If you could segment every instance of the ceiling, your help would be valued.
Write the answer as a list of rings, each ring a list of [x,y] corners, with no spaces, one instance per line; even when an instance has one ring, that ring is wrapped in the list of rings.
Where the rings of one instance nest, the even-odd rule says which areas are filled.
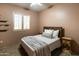
[[[49,3],[42,3],[42,6],[38,6],[36,5],[32,7],[29,5],[32,3],[12,3],[10,4],[14,5],[27,9],[25,10],[30,10],[34,11],[39,12],[48,8],[54,7],[52,6],[55,4]]]

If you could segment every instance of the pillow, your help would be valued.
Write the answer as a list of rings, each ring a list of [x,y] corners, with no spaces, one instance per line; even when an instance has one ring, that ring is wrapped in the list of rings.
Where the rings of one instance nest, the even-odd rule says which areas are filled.
[[[42,36],[43,34],[43,36],[48,38],[52,38],[52,34],[50,33],[43,32]]]
[[[43,33],[42,35],[45,37],[49,38],[53,38],[52,37],[53,30],[50,30],[46,29]]]
[[[48,29],[45,29],[44,32],[48,33],[52,33],[52,30]]]
[[[59,30],[54,30],[52,36],[52,38],[58,38]]]

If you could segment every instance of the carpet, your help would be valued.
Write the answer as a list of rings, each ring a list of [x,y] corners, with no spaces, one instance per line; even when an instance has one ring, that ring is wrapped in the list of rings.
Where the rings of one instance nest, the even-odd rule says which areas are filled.
[[[1,48],[0,49],[0,56],[28,56],[28,55],[22,47],[20,47],[20,44],[17,44],[12,46]],[[54,51],[55,53],[52,52],[52,56],[79,56],[75,54],[71,54],[68,50],[64,50],[59,52],[57,51],[61,49],[56,50]],[[56,52],[57,52],[57,53],[56,54]]]

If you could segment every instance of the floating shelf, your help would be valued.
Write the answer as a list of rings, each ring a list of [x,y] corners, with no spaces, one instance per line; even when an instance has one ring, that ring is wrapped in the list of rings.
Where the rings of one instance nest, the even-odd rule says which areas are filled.
[[[4,32],[9,30],[0,30],[0,32]]]
[[[0,22],[8,22],[5,20],[0,20]]]
[[[9,24],[0,24],[0,26],[9,26]]]
[[[1,27],[0,32],[5,32],[9,30],[4,28],[8,28],[6,27],[10,25],[6,23],[8,21],[2,21],[1,20],[2,24],[0,24],[0,29]]]

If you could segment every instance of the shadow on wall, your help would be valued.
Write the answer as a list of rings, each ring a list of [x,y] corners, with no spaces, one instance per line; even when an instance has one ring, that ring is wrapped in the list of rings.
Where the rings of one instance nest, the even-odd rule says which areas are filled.
[[[73,53],[79,54],[79,47],[78,43],[77,43],[73,40],[72,39],[71,45],[71,49]]]

